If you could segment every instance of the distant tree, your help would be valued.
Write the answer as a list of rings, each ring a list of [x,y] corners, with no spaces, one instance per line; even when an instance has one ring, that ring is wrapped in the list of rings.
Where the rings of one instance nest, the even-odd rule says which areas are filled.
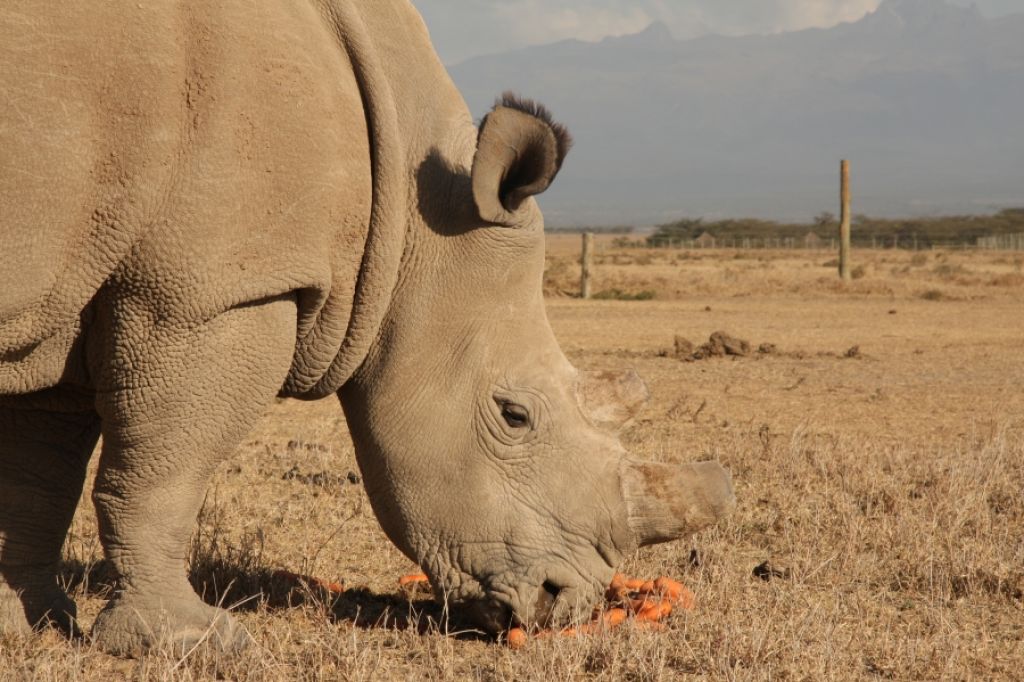
[[[910,248],[916,243],[919,249],[943,244],[972,243],[979,237],[1024,233],[1024,208],[1010,208],[993,215],[959,216],[946,216],[926,218],[891,219],[875,218],[862,214],[853,215],[853,242],[859,244],[879,243]],[[815,231],[819,237],[828,235],[836,225],[835,216],[827,211],[814,217],[813,223],[788,223],[748,218],[729,219],[706,222],[699,218],[686,218],[659,226],[655,232],[647,241],[649,245],[661,245],[672,240],[694,240],[705,232],[720,242],[771,239],[804,239],[810,231]]]
[[[831,228],[837,224],[836,217],[832,212],[824,211],[814,217],[814,225],[818,228]]]
[[[702,218],[684,218],[671,223],[659,225],[656,231],[648,240],[649,244],[670,239],[694,239],[705,231],[705,225]]]

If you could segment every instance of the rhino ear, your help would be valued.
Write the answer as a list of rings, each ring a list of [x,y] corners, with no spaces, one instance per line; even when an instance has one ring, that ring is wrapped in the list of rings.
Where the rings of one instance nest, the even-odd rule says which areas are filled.
[[[474,199],[481,218],[490,223],[509,225],[516,224],[515,213],[527,198],[545,191],[557,174],[571,145],[571,137],[565,127],[555,122],[546,108],[537,103],[505,93],[492,110],[481,122],[472,169],[472,188]]]
[[[634,369],[623,371],[580,371],[578,394],[581,407],[594,424],[607,428],[621,428],[632,422],[649,400],[650,394],[647,385]]]

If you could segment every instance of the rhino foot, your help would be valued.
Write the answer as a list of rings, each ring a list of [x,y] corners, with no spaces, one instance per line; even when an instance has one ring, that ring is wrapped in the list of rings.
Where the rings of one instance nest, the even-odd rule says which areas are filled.
[[[81,633],[76,624],[77,608],[75,603],[52,579],[45,584],[39,585],[21,581],[11,576],[11,570],[0,570],[0,612],[0,635],[27,635],[34,629],[54,627],[68,636],[80,636]]]
[[[225,610],[207,605],[197,598],[153,601],[147,601],[125,596],[113,599],[98,616],[93,627],[92,638],[94,645],[113,655],[134,657],[153,650],[181,656],[203,648],[210,649],[218,653],[230,653],[243,649],[252,641],[246,630]]]

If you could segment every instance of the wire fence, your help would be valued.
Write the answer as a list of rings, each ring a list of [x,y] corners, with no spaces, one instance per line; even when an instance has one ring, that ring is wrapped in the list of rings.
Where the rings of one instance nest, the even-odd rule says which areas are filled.
[[[999,235],[978,238],[977,245],[978,249],[995,250],[1024,251],[1024,233],[1015,234]]]
[[[794,249],[836,251],[839,241],[834,238],[767,237],[763,238],[716,238],[706,235],[695,239],[665,238],[636,239],[627,237],[619,237],[612,244],[619,247],[682,249],[740,249],[744,250],[765,249]],[[954,250],[993,250],[1024,251],[1024,233],[979,237],[974,240],[935,240],[915,235],[897,235],[889,237],[876,237],[869,239],[854,239],[853,247],[859,249],[890,249],[917,250],[943,249]]]

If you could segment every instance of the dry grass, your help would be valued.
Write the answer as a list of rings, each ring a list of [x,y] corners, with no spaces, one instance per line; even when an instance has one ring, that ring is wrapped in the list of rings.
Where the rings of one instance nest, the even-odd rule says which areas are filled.
[[[331,402],[277,404],[212,482],[193,551],[192,580],[208,601],[232,604],[258,644],[237,656],[217,657],[200,650],[183,659],[154,655],[135,662],[112,658],[49,633],[29,639],[0,639],[0,679],[53,680],[333,679],[616,680],[680,679],[1020,679],[1024,665],[1024,361],[1021,260],[1012,254],[856,253],[865,275],[843,288],[826,253],[601,251],[594,290],[655,291],[655,301],[580,301],[557,294],[574,288],[576,238],[554,238],[548,269],[549,315],[571,359],[584,368],[636,366],[654,393],[644,417],[622,435],[637,456],[672,461],[715,456],[733,470],[740,506],[730,521],[689,541],[642,550],[625,569],[639,575],[676,575],[697,592],[697,610],[673,616],[665,634],[623,630],[593,638],[541,640],[516,653],[466,633],[442,633],[439,606],[399,595],[395,579],[413,567],[392,548],[376,525],[361,487],[347,477],[356,467],[340,410]],[[109,586],[89,505],[82,505],[67,546],[68,578],[86,627],[100,609]],[[670,354],[675,334],[701,342],[717,328],[776,350],[758,356],[681,362]],[[294,589],[272,573],[278,568],[346,582],[341,598],[317,589]],[[373,625],[396,617],[420,621],[427,634]],[[754,576],[752,569],[766,560],[777,570],[767,581]]]

